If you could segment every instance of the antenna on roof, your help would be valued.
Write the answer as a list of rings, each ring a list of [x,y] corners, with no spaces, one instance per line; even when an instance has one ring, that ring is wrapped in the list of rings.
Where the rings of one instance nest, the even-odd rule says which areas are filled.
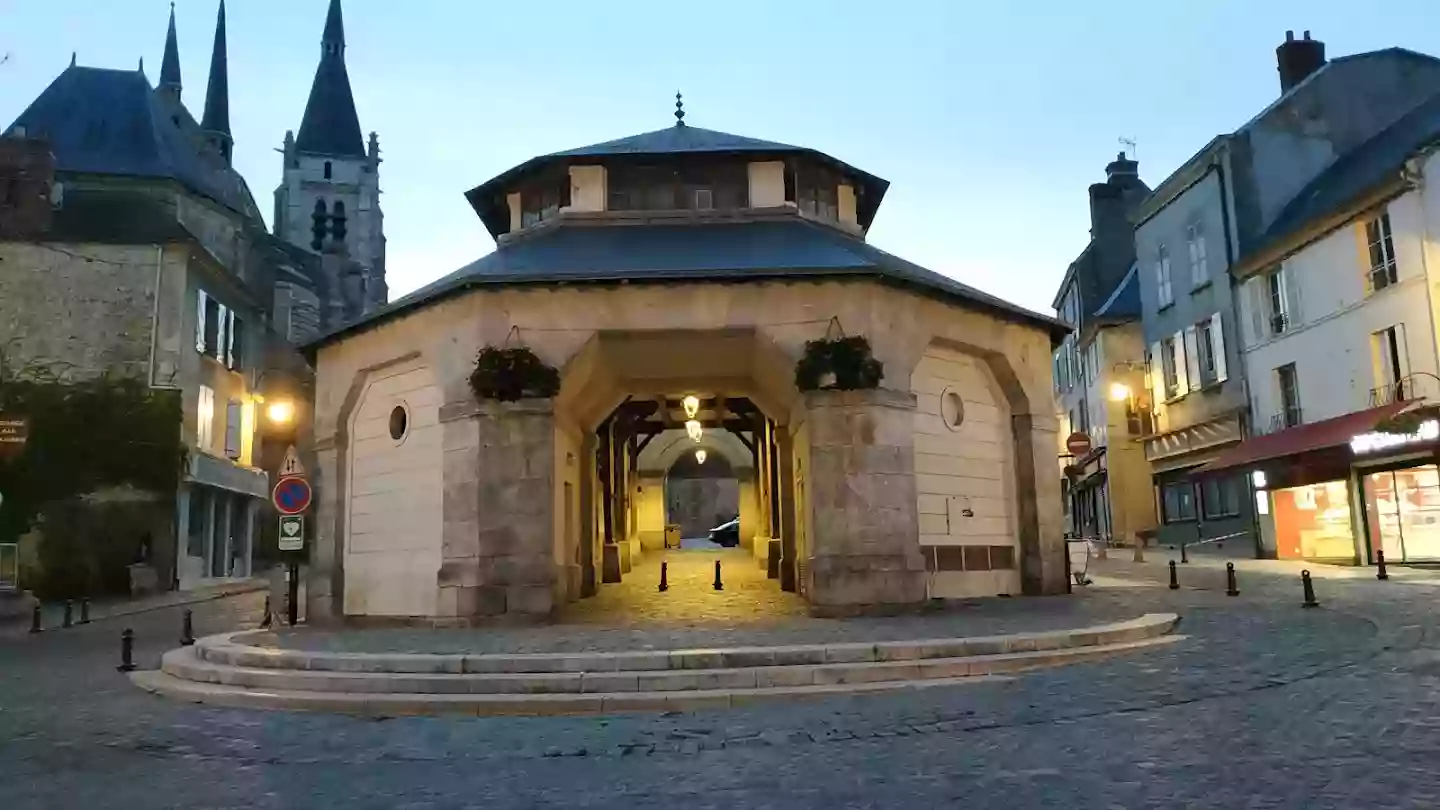
[[[1131,160],[1137,160],[1138,156],[1137,141],[1133,138],[1128,138],[1122,137],[1117,140],[1121,145],[1127,148],[1129,156]]]
[[[77,53],[74,51],[72,51],[72,59],[69,67],[75,67],[77,62]]]
[[[676,119],[676,127],[685,127],[684,119],[685,115],[683,107],[683,98],[681,93],[677,90],[676,97],[676,110],[674,114]]]

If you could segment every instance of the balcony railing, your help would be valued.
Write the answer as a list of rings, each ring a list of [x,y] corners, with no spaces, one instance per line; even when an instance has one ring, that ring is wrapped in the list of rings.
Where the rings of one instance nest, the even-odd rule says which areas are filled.
[[[1440,392],[1440,379],[1427,373],[1415,373],[1404,377],[1393,383],[1371,389],[1369,393],[1369,406],[1373,408],[1400,402],[1408,402],[1433,398]]]
[[[1265,432],[1269,434],[1297,426],[1303,423],[1303,416],[1299,406],[1286,407],[1282,412],[1272,415],[1268,428]]]

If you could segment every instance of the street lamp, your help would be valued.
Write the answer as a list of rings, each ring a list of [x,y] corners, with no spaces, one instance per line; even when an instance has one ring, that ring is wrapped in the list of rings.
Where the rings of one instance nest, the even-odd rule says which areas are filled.
[[[703,449],[697,449],[695,452],[695,458],[698,464],[704,464],[707,457],[707,451]]]
[[[267,419],[274,424],[283,425],[289,424],[294,419],[295,409],[293,401],[286,399],[282,399],[269,403],[266,408]]]
[[[691,419],[685,423],[685,427],[688,437],[697,443],[701,441],[703,430],[701,423],[697,420]]]
[[[1117,382],[1111,384],[1109,391],[1109,397],[1111,401],[1118,402],[1127,401],[1131,395],[1131,391],[1129,387],[1123,383]]]

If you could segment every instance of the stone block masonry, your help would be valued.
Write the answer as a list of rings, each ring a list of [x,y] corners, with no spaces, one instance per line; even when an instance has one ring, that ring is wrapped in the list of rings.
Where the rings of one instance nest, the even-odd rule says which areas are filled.
[[[553,613],[556,570],[553,558],[554,416],[550,400],[528,400],[514,403],[488,402],[447,406],[442,412],[444,451],[443,546],[438,582],[441,618],[467,619],[502,616],[543,618]]]

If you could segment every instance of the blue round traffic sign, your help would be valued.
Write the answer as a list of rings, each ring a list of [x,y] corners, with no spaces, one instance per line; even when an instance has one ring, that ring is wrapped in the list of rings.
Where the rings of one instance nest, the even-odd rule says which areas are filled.
[[[306,479],[299,477],[287,477],[280,480],[276,485],[272,493],[272,501],[275,507],[281,514],[292,515],[303,513],[310,506],[312,498],[312,490]]]

